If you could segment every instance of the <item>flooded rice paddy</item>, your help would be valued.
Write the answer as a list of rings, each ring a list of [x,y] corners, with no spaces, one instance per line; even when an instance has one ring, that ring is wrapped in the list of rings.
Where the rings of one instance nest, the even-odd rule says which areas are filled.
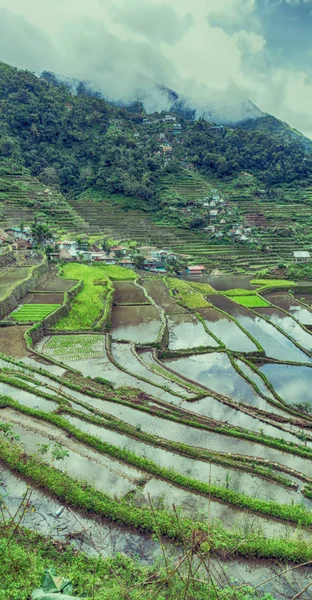
[[[112,312],[112,337],[116,339],[121,339],[143,344],[155,342],[159,333],[161,326],[160,316],[158,310],[153,306],[114,306]]]
[[[114,302],[116,305],[139,304],[150,304],[149,300],[144,293],[143,289],[138,286],[133,282],[129,281],[119,281],[113,283],[114,291]]]
[[[275,293],[273,294],[268,294],[265,296],[268,301],[284,310],[288,312],[296,319],[300,322],[305,325],[312,325],[312,312],[297,301],[295,297],[289,294],[281,293]]]
[[[227,312],[236,319],[243,328],[254,338],[258,341],[267,356],[273,358],[280,360],[299,362],[311,362],[311,358],[298,348],[296,347],[294,343],[279,331],[270,323],[266,321],[251,311],[240,306],[226,297],[213,295],[208,298],[215,306]]]
[[[222,313],[212,308],[206,309],[199,309],[198,312],[204,320],[209,330],[219,339],[225,344],[225,346],[231,350],[243,352],[252,352],[257,350],[256,346],[246,334],[239,327],[236,323]]]
[[[247,402],[255,406],[261,405],[262,398],[255,392],[252,386],[241,377],[232,365],[226,353],[211,353],[203,354],[196,356],[192,356],[185,358],[174,359],[165,361],[165,364],[178,373],[185,376],[206,387],[216,392],[229,397],[239,402]]]
[[[294,445],[308,452],[312,444],[303,434],[310,435],[307,421],[295,421],[286,404],[295,404],[309,416],[312,399],[312,368],[299,365],[262,363],[260,353],[258,372],[242,359],[245,354],[259,352],[255,340],[260,344],[268,358],[306,364],[311,363],[312,336],[299,323],[309,326],[312,312],[287,293],[276,293],[266,296],[277,308],[248,310],[220,294],[208,296],[214,307],[197,310],[206,326],[191,312],[177,304],[161,279],[143,276],[141,287],[130,281],[114,282],[111,338],[99,332],[82,335],[54,335],[45,337],[36,347],[46,358],[29,354],[21,341],[27,327],[0,328],[0,348],[14,357],[24,357],[24,365],[9,365],[0,358],[0,367],[21,383],[27,382],[28,392],[8,383],[0,383],[0,394],[17,400],[21,405],[48,413],[60,412],[69,425],[140,458],[145,458],[164,470],[161,477],[133,466],[130,459],[118,460],[96,450],[92,444],[77,441],[74,436],[52,424],[8,408],[0,409],[0,420],[12,426],[27,454],[38,454],[42,446],[60,444],[67,454],[55,466],[73,477],[86,482],[112,497],[130,499],[137,506],[149,505],[149,496],[156,506],[171,509],[173,503],[194,519],[208,520],[208,498],[193,491],[190,485],[173,486],[168,475],[171,471],[198,482],[209,483],[245,495],[290,506],[300,504],[311,511],[311,501],[302,494],[305,477],[312,477],[312,461],[293,453]],[[311,532],[211,498],[209,505],[209,519],[220,521],[228,529],[239,528],[242,532],[298,540],[311,538]],[[142,560],[151,560],[159,551],[158,544],[139,534],[83,517],[98,541],[103,537],[109,539],[107,546],[98,542],[103,554],[121,550],[131,555],[131,548],[141,548]],[[53,534],[60,540],[79,530],[73,513],[63,509],[69,524],[62,534],[55,522],[58,503],[34,489],[34,502],[43,509],[44,517],[27,515],[30,528],[46,532],[55,526]],[[76,281],[64,280],[51,271],[23,300],[24,304],[61,303],[66,290],[72,288]],[[236,288],[251,289],[250,276],[208,278],[209,283],[217,290]],[[12,506],[16,505],[24,483],[2,468],[0,485],[4,485]],[[65,371],[72,368],[80,373],[81,389],[71,389]],[[168,322],[162,348],[165,358],[162,363],[157,352],[164,313]],[[110,381],[116,389],[98,388],[104,397],[95,397],[96,377]],[[89,553],[97,552],[83,535],[76,544]],[[268,466],[266,474],[247,471],[250,464]],[[101,425],[87,421],[96,410],[102,412]],[[282,475],[294,484],[292,489],[273,479]],[[286,406],[276,398],[260,374],[264,374]],[[184,445],[183,455],[170,448],[170,441]],[[198,347],[212,349],[200,354],[190,354]],[[212,451],[211,463],[204,460],[204,451]],[[51,452],[42,459],[55,465]],[[242,469],[228,462],[236,456]],[[198,458],[191,458],[192,447],[198,449]],[[46,373],[33,373],[32,367],[45,369]],[[161,310],[150,303],[142,287]],[[41,397],[40,392],[51,395],[51,400]],[[54,374],[61,378],[58,382],[49,377]],[[299,344],[306,352],[297,347],[287,335]],[[69,408],[79,411],[73,417]],[[11,491],[13,481],[17,492]]]
[[[296,342],[303,348],[308,351],[312,351],[312,335],[306,331],[290,316],[279,310],[275,308],[268,307],[266,308],[257,308],[256,310],[258,314],[266,316],[272,323],[276,325],[281,329]]]
[[[171,314],[167,319],[169,334],[169,349],[174,350],[199,347],[199,346],[210,347],[218,347],[218,342],[211,336],[207,334],[202,324],[194,314]]]
[[[272,384],[275,390],[284,401],[293,404],[300,404],[304,405],[306,402],[312,408],[312,368],[308,367],[280,364],[266,364],[259,369],[261,370]]]

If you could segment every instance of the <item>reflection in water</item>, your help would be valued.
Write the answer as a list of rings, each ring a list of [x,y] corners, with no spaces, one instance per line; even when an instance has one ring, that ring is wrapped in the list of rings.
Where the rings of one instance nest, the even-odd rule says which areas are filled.
[[[259,368],[267,377],[283,400],[290,403],[301,403],[308,402],[312,404],[312,368],[308,367],[300,366],[273,364],[267,364]]]
[[[263,401],[249,384],[242,378],[232,366],[227,354],[223,353],[210,353],[174,360],[170,360],[165,363],[180,374],[190,378],[207,387],[221,394],[229,396],[235,400],[240,401],[258,406]]]
[[[303,306],[298,302],[290,295],[281,292],[279,293],[269,294],[265,296],[271,303],[285,310],[291,314],[295,318],[303,324],[307,325],[312,324],[312,312]]]
[[[282,312],[277,309],[267,307],[269,308],[264,308],[256,309],[258,313],[265,316],[270,319],[271,322],[281,328],[287,334],[305,349],[309,351],[312,349],[312,335],[307,332],[291,317]]]
[[[158,310],[153,306],[128,306],[127,307],[117,306],[113,307],[112,314],[112,338],[121,339],[132,341],[138,343],[142,343],[155,342],[161,327],[161,322]]]
[[[204,319],[209,330],[224,343],[226,347],[233,351],[250,352],[256,351],[257,349],[255,345],[245,333],[240,329],[236,323],[229,318],[227,318],[221,313],[212,308],[200,309],[198,311]]]
[[[218,347],[218,343],[209,335],[206,332],[201,322],[192,314],[175,314],[167,317],[169,330],[169,348],[173,350],[198,347],[200,346],[211,347]]]

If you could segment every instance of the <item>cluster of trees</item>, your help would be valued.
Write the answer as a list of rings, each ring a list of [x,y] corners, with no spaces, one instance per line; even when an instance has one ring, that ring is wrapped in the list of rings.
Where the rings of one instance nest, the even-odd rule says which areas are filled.
[[[21,71],[0,62],[0,157],[11,158],[16,162],[27,167],[46,184],[58,187],[63,193],[75,195],[91,187],[105,193],[122,194],[131,198],[139,198],[147,210],[155,210],[159,208],[157,191],[162,174],[169,171],[176,173],[180,170],[179,161],[182,157],[194,163],[201,172],[223,178],[233,177],[243,170],[251,172],[263,180],[267,185],[304,179],[312,182],[312,155],[306,152],[296,139],[283,139],[271,131],[225,128],[217,134],[206,121],[183,121],[183,137],[174,143],[174,152],[166,161],[159,151],[159,133],[157,129],[146,132],[141,124],[144,113],[141,104],[136,104],[129,110],[111,105],[95,95],[89,95],[83,85],[78,86],[75,96],[66,86],[60,84],[52,74],[46,74],[41,80],[28,71]]]

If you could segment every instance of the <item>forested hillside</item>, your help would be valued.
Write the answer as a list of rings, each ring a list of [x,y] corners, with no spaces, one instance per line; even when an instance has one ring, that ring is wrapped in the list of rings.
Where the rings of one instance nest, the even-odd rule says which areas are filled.
[[[203,175],[226,181],[230,180],[243,170],[255,175],[266,185],[297,182],[304,183],[312,183],[312,155],[300,142],[300,136],[284,137],[270,127],[258,129],[216,127],[204,120],[192,121],[177,117],[176,124],[165,120],[165,113],[146,116],[140,103],[129,110],[112,106],[102,99],[88,95],[82,85],[75,96],[69,89],[48,78],[38,78],[30,72],[18,70],[0,62],[0,157],[29,168],[31,173],[47,185],[53,185],[68,196],[75,196],[90,188],[109,194],[122,194],[136,199],[138,207],[148,210],[157,210],[160,205],[160,191],[164,179],[171,173],[179,175],[185,163],[189,163]]]

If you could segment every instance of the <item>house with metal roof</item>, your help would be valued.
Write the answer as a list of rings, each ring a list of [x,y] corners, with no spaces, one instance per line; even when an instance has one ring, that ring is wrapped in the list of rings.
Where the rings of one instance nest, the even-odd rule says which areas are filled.
[[[306,263],[310,262],[311,258],[310,253],[307,251],[294,251],[293,254],[293,262],[297,264],[298,263]]]

